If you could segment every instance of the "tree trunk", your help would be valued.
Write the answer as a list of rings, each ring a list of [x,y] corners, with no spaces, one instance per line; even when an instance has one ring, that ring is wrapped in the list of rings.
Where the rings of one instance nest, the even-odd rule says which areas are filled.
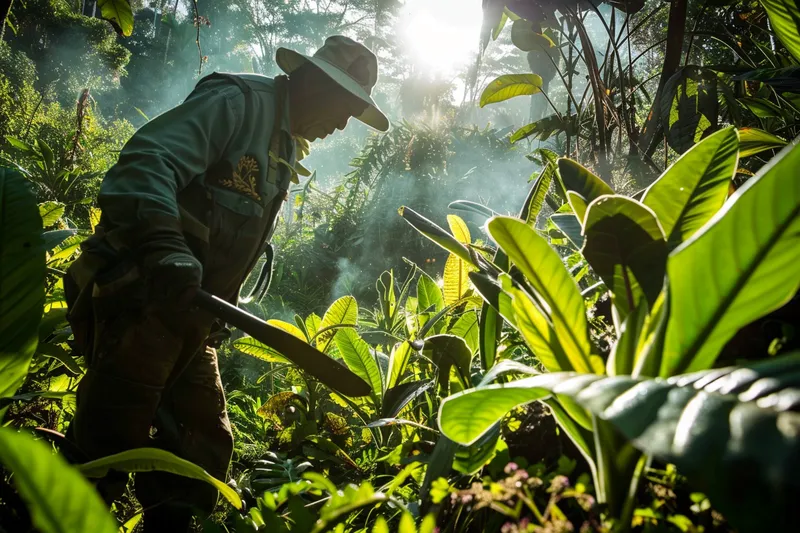
[[[660,96],[667,81],[679,68],[682,55],[688,4],[688,0],[673,0],[670,7],[667,31],[667,40],[663,64],[658,87],[653,100],[648,117],[642,132],[640,148],[644,149],[648,157],[652,155],[658,145],[659,137],[658,133],[663,128],[658,118],[658,109]]]

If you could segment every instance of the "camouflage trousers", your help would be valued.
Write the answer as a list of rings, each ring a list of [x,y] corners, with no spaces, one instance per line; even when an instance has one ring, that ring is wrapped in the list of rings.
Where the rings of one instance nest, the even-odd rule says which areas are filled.
[[[200,310],[178,311],[142,300],[140,282],[122,283],[118,279],[108,284],[93,283],[89,353],[89,369],[79,385],[76,415],[67,435],[92,459],[139,447],[160,447],[197,464],[219,479],[225,479],[233,447],[233,441],[215,349],[206,344],[214,318]],[[164,472],[143,472],[135,475],[134,485],[137,498],[145,510],[145,531],[185,531],[193,514],[208,514],[213,510],[218,496],[217,491],[205,483]],[[127,474],[113,473],[97,485],[108,502],[121,497],[128,479]]]

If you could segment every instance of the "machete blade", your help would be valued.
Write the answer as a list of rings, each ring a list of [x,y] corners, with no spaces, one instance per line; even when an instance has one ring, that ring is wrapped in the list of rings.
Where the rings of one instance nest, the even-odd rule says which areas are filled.
[[[274,349],[295,365],[332,389],[346,396],[352,397],[367,396],[372,392],[368,383],[345,366],[308,344],[287,332],[268,324],[257,317],[221,299],[202,290],[198,290],[194,302],[197,306],[243,331],[260,342]]]

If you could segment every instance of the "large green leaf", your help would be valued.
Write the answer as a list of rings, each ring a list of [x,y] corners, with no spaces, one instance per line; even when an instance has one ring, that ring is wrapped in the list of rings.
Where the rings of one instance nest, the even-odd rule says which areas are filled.
[[[483,370],[486,371],[494,367],[497,354],[497,349],[502,331],[502,319],[497,310],[492,307],[489,303],[484,302],[480,312],[479,329],[479,353]]]
[[[515,314],[512,305],[511,297],[503,291],[503,287],[500,280],[491,277],[477,272],[470,272],[469,277],[474,287],[483,298],[485,302],[498,312],[500,316],[513,326],[516,327]],[[507,275],[503,275],[500,279],[508,278],[507,283],[511,287],[511,280]]]
[[[532,95],[541,92],[543,82],[541,77],[535,74],[513,74],[509,75],[503,75],[490,82],[484,90],[480,98],[480,107],[493,103],[501,102],[517,96]]]
[[[551,322],[539,305],[524,291],[513,287],[505,290],[512,298],[516,327],[520,332],[531,351],[546,370],[553,372],[573,369],[573,366],[562,346]]]
[[[591,366],[589,362],[592,346],[589,336],[584,301],[574,280],[556,252],[552,249],[546,240],[537,234],[535,230],[519,219],[508,217],[493,217],[488,224],[488,230],[494,240],[523,274],[547,307],[552,321],[554,330],[574,370],[581,372],[590,372]]]
[[[373,393],[380,397],[382,393],[382,379],[380,370],[376,361],[371,352],[368,344],[360,338],[357,332],[352,329],[341,329],[336,334],[335,339],[336,345],[342,358],[348,367],[357,375],[366,381],[372,389]]]
[[[695,66],[686,66],[678,70],[665,84],[660,97],[660,105],[661,119],[669,146],[678,153],[682,153],[689,149],[707,133],[716,130],[718,115],[717,75],[713,71]]]
[[[64,214],[66,206],[62,203],[53,201],[50,201],[39,204],[39,213],[42,219],[42,224],[45,228],[54,225]]]
[[[547,163],[537,177],[526,199],[520,218],[533,227],[535,227],[538,216],[543,206],[555,173],[555,169],[552,164]]]
[[[478,350],[479,338],[478,315],[473,311],[468,311],[459,317],[455,324],[450,329],[449,333],[463,338],[470,349],[473,353]]]
[[[790,530],[794,521],[796,498],[800,490],[800,444],[796,430],[800,421],[796,408],[800,390],[800,353],[796,353],[745,368],[732,368],[704,371],[668,379],[635,379],[628,376],[606,377],[568,373],[545,374],[505,384],[488,385],[458,393],[442,401],[439,416],[440,426],[445,436],[462,444],[475,442],[513,408],[557,394],[573,398],[601,419],[611,423],[640,450],[658,459],[675,464],[680,472],[708,495],[714,505],[743,533]]]
[[[258,358],[271,363],[285,363],[290,364],[290,362],[277,351],[270,347],[251,337],[244,337],[233,341],[233,347],[244,353]]]
[[[637,353],[637,349],[644,327],[644,323],[648,315],[648,307],[642,301],[633,311],[629,313],[620,326],[617,340],[612,347],[606,366],[606,373],[611,376],[626,375],[630,375],[634,373]]]
[[[783,113],[782,109],[779,106],[764,98],[752,97],[742,97],[737,100],[756,116],[760,118],[765,118],[780,117]]]
[[[25,379],[38,342],[38,330],[43,311],[45,292],[44,284],[45,272],[45,252],[42,239],[42,221],[36,201],[27,181],[19,173],[0,167],[0,398],[13,395]]]
[[[800,61],[800,8],[795,0],[760,0],[762,4],[767,12],[773,30],[777,35],[781,42],[797,61]]]
[[[414,351],[413,347],[409,341],[404,341],[395,345],[391,353],[389,360],[389,367],[387,383],[387,389],[394,387],[400,382],[410,359],[411,355]]]
[[[578,249],[579,249],[583,246],[584,242],[582,223],[574,213],[558,213],[551,216],[550,220],[567,239]]]
[[[132,33],[133,29],[134,19],[131,7],[130,0],[97,0],[97,6],[100,10],[101,17],[109,22],[118,34],[125,37],[129,37]]]
[[[660,375],[668,376],[678,372],[705,369],[712,365],[724,344],[742,327],[786,303],[800,288],[800,275],[797,266],[800,261],[800,182],[797,178],[797,170],[800,166],[800,148],[795,144],[786,148],[740,188],[706,226],[673,252],[668,261],[668,274],[670,286],[670,309]]]
[[[353,325],[357,324],[358,314],[358,307],[356,299],[351,296],[343,296],[332,303],[325,313],[319,328],[316,339],[316,344],[320,351],[327,352],[337,330],[333,327],[343,325]]]
[[[787,141],[763,130],[755,128],[742,128],[738,130],[739,134],[739,154],[740,158],[751,156],[764,151],[784,147],[787,143]],[[797,68],[800,72],[800,67]]]
[[[472,241],[469,229],[465,221],[460,216],[449,214],[447,217],[448,225],[454,238],[461,243],[468,246]]]
[[[438,376],[440,389],[446,394],[449,389],[450,370],[454,367],[462,387],[467,387],[471,384],[470,375],[470,367],[473,354],[462,338],[453,335],[441,334],[426,338],[422,353],[438,367]]]
[[[566,196],[567,191],[572,191],[578,194],[588,203],[600,196],[605,195],[614,195],[614,190],[600,178],[574,160],[566,158],[558,158],[558,171],[557,176]]]
[[[613,301],[623,319],[637,306],[643,297],[652,305],[662,289],[666,268],[667,248],[662,229],[654,213],[648,207],[627,196],[601,196],[589,205],[584,226],[585,241],[581,251],[595,272],[612,292]]]
[[[419,396],[425,393],[433,383],[432,381],[424,380],[412,381],[387,389],[382,401],[381,412],[381,416],[385,418],[394,418],[411,402]]]
[[[544,49],[555,48],[555,43],[547,35],[542,33],[540,23],[518,18],[512,25],[511,36],[512,43],[519,49],[527,52],[532,50],[541,51]]]
[[[444,301],[441,288],[426,274],[421,274],[417,283],[417,292],[418,308],[420,312],[438,312],[442,310],[444,306]]]
[[[155,448],[137,448],[91,461],[78,466],[79,471],[87,477],[94,478],[104,477],[110,469],[126,472],[140,472],[159,471],[171,473],[205,482],[212,486],[237,509],[242,509],[243,503],[239,495],[225,483],[213,477],[201,467],[191,462],[181,458],[167,451]]]
[[[465,474],[475,474],[496,455],[498,447],[506,448],[505,443],[500,439],[501,435],[501,428],[500,424],[496,424],[491,430],[486,432],[478,441],[468,446],[461,446],[457,448],[454,459],[453,466],[453,470]]]
[[[669,244],[673,248],[690,237],[706,223],[722,206],[728,194],[730,183],[736,171],[738,160],[738,141],[737,132],[732,126],[709,136],[686,152],[647,189],[642,201],[655,212],[667,238]]]
[[[9,428],[0,428],[0,462],[13,473],[13,482],[29,509],[34,527],[43,533],[116,533],[118,527],[107,507],[93,487],[81,474],[48,446],[28,435]]]

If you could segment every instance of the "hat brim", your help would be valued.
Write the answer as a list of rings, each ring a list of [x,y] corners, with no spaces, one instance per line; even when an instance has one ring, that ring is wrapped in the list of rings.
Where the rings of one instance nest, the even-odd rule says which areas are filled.
[[[276,63],[286,74],[290,74],[304,64],[311,63],[321,70],[336,83],[367,104],[367,108],[356,119],[377,130],[384,132],[389,129],[389,120],[366,91],[349,75],[338,67],[322,59],[304,55],[286,48],[278,48],[276,55]]]

